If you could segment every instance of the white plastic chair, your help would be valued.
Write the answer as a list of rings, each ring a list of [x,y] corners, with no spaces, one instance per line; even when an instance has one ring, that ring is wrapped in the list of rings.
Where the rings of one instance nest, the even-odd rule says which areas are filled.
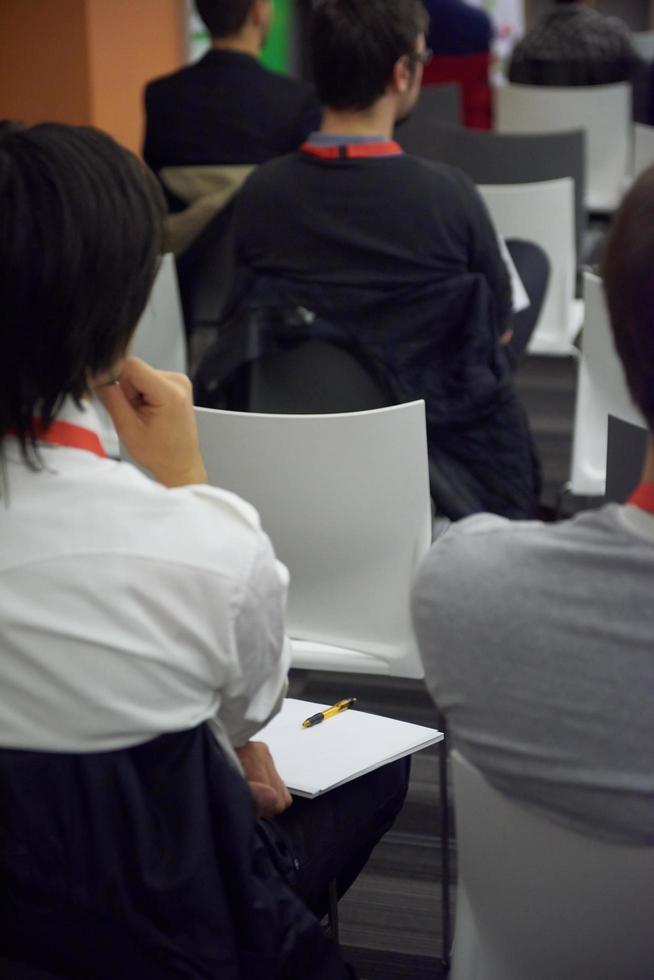
[[[550,278],[538,321],[528,347],[530,353],[550,355],[577,355],[573,343],[583,320],[583,302],[575,299],[576,256],[575,246],[574,186],[572,178],[561,178],[556,180],[533,183],[502,185],[480,185],[478,189],[484,199],[497,230],[504,239],[517,238],[534,242],[543,248],[550,263]]]
[[[451,757],[454,782],[458,852],[458,874],[456,927],[450,980],[643,980],[651,980],[654,961],[654,849],[609,843],[568,829],[496,791],[470,762],[454,750]]]
[[[649,30],[647,31],[636,31],[631,33],[631,41],[637,53],[644,61],[649,62],[654,61],[654,31]]]
[[[293,649],[292,664],[297,668],[419,678],[425,675],[412,630],[409,601],[410,588],[420,561],[431,544],[432,527],[424,401],[419,401],[353,413],[308,415],[246,413],[196,408],[200,443],[210,482],[235,492],[255,506],[281,560],[289,567],[291,579],[286,622]],[[445,742],[438,757],[441,812],[441,890],[443,961],[449,956],[449,814]]]
[[[633,173],[634,177],[638,177],[642,172],[654,164],[654,126],[637,123],[634,127],[634,160]]]
[[[331,415],[279,415],[196,409],[201,446],[210,482],[237,493],[256,507],[278,555],[290,570],[291,580],[286,627],[292,640],[294,667],[421,678],[424,673],[411,628],[409,594],[412,577],[432,538],[424,402],[418,401],[370,411]]]
[[[584,274],[585,318],[579,363],[572,448],[571,475],[567,489],[575,495],[600,496],[605,493],[608,418],[609,414],[636,424],[644,424],[643,418],[632,402],[625,382],[623,368],[614,347],[601,279],[590,273]]]
[[[186,339],[173,253],[166,253],[162,258],[160,267],[147,305],[137,326],[131,346],[130,353],[141,358],[154,367],[161,369],[187,373],[187,358]]]
[[[596,212],[611,212],[616,208],[623,194],[625,179],[631,172],[631,85],[625,81],[608,85],[567,87],[534,86],[510,84],[495,89],[495,105],[496,127],[499,132],[546,132],[583,128],[587,135],[586,154],[586,203],[588,210]]]

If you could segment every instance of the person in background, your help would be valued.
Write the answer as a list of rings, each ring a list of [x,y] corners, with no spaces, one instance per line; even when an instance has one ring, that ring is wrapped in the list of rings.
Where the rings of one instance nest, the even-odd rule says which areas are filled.
[[[297,149],[309,133],[320,125],[321,112],[313,90],[305,83],[268,70],[259,63],[273,12],[273,0],[196,0],[196,9],[212,37],[212,49],[197,62],[149,83],[145,90],[146,127],[143,155],[147,164],[157,173],[165,167],[220,164],[254,165]]]
[[[447,529],[429,551],[413,589],[413,616],[429,689],[446,718],[453,743],[501,791],[588,835],[634,844],[654,846],[654,645],[654,605],[651,597],[654,574],[654,210],[654,168],[638,178],[616,214],[603,261],[603,277],[614,340],[632,398],[647,421],[649,442],[640,484],[625,506],[611,504],[557,524],[510,522],[491,515],[478,515]]]
[[[261,65],[260,58],[273,13],[273,0],[197,0],[196,9],[211,34],[212,48],[199,61],[147,84],[145,91],[145,135],[143,153],[146,162],[160,178],[171,212],[165,224],[164,248],[179,257],[186,252],[178,271],[185,313],[194,288],[194,265],[208,248],[220,254],[229,238],[230,203],[255,165],[297,149],[307,135],[320,124],[321,109],[309,84],[271,71]],[[196,242],[198,249],[188,250]]]
[[[605,16],[593,9],[593,0],[553,0],[553,5],[540,21],[515,47],[509,64],[508,77],[511,83],[534,85],[573,86],[608,84],[632,79],[640,61],[632,44],[627,26],[617,18]]]
[[[0,908],[3,924],[0,955],[33,962],[66,977],[231,977],[339,978],[350,975],[317,921],[327,908],[328,882],[345,891],[401,807],[407,787],[408,762],[392,763],[320,798],[294,806],[266,745],[253,737],[282,706],[291,655],[283,630],[288,571],[277,561],[255,510],[235,495],[207,485],[187,377],[155,370],[129,354],[129,344],[156,275],[163,208],[161,190],[149,170],[105,134],[89,128],[44,124],[0,127],[0,294],[4,316],[0,369],[0,741]],[[152,475],[110,456],[101,404],[132,459]]]
[[[489,129],[492,123],[492,101],[490,83],[491,46],[494,32],[492,21],[486,11],[471,6],[463,0],[423,0],[429,16],[427,44],[432,53],[432,58],[425,67],[422,85],[452,83],[460,84],[462,90],[463,120],[467,127]]]
[[[310,136],[300,151],[261,166],[246,182],[236,203],[235,223],[238,275],[231,328],[224,329],[196,373],[196,398],[211,408],[216,392],[216,372],[238,363],[237,351],[259,311],[277,310],[256,343],[265,354],[312,336],[342,346],[369,367],[392,402],[425,398],[433,497],[440,512],[455,518],[484,508],[515,517],[533,514],[539,496],[539,473],[526,418],[514,390],[504,344],[511,338],[512,300],[510,281],[492,222],[474,185],[461,171],[404,154],[392,137],[394,124],[411,111],[420,93],[427,16],[419,0],[324,0],[315,7],[312,34],[312,58],[315,82],[325,109],[323,128]]]

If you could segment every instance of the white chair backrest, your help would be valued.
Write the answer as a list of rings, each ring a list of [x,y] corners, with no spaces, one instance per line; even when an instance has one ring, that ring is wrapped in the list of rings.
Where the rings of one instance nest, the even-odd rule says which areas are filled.
[[[546,354],[569,354],[573,351],[572,342],[581,322],[579,306],[574,300],[576,267],[575,244],[574,186],[572,178],[560,178],[555,180],[532,183],[504,185],[482,185],[478,188],[487,206],[497,230],[504,239],[517,238],[533,241],[542,247],[550,261],[550,278],[539,318],[528,348],[530,352]]]
[[[165,370],[187,373],[187,362],[186,339],[179,295],[174,257],[171,253],[166,253],[161,260],[161,264],[146,307],[137,326],[131,346],[130,353],[141,358],[154,367]]]
[[[601,278],[590,273],[584,273],[585,316],[579,364],[573,436],[570,488],[575,495],[603,495],[605,490],[608,419],[609,414],[636,424],[644,424],[641,414],[632,403],[626,384],[622,366],[614,346]]]
[[[636,123],[634,127],[634,165],[633,169],[634,177],[638,177],[642,172],[654,164],[654,126]]]
[[[501,132],[546,132],[583,128],[587,135],[586,150],[586,204],[591,211],[613,211],[623,195],[625,180],[631,171],[631,86],[627,81],[608,85],[567,87],[534,86],[509,84],[495,89],[496,128]]]
[[[202,451],[211,483],[236,492],[255,506],[278,554],[292,573],[286,626],[291,639],[315,645],[316,662],[302,665],[362,672],[420,677],[424,674],[411,629],[409,606],[410,586],[418,563],[432,541],[424,402],[418,401],[364,412],[330,415],[272,415],[196,409]],[[332,652],[336,657],[319,659],[321,653]]]
[[[631,39],[633,45],[640,58],[647,62],[654,61],[654,31],[644,31],[632,32]]]
[[[458,873],[456,931],[450,980],[630,980],[649,980],[654,962],[654,849],[609,843],[568,829],[496,791],[476,768],[456,751],[452,753],[458,852]]]

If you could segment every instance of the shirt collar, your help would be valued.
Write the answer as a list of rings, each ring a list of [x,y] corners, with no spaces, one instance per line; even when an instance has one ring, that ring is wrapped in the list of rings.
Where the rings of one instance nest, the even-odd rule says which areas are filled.
[[[381,135],[362,135],[330,134],[319,132],[313,132],[307,139],[300,149],[303,153],[324,159],[346,159],[397,156],[403,155],[402,147],[396,142]]]

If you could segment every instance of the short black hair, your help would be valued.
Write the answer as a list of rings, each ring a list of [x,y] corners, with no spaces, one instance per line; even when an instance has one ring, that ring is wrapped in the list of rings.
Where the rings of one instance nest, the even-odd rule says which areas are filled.
[[[654,433],[654,166],[643,173],[628,192],[615,215],[607,242],[602,265],[602,273],[615,345],[623,365],[629,390],[634,401],[646,419],[649,430]]]
[[[196,10],[212,37],[217,38],[229,37],[238,33],[244,25],[255,0],[195,0]]]
[[[417,38],[426,31],[428,24],[427,13],[420,0],[319,0],[313,15],[311,33],[311,57],[314,79],[319,98],[323,105],[336,109],[362,110],[368,108],[382,96],[392,76],[393,66],[404,55],[414,58]]]
[[[164,205],[155,177],[130,153],[97,129],[45,123],[28,128],[7,123],[0,125],[0,307],[3,323],[0,353],[0,441],[10,431],[17,436],[26,462],[38,466],[36,415],[47,428],[68,395],[78,400],[88,391],[89,378],[111,368],[124,352],[146,303],[156,274]]]

